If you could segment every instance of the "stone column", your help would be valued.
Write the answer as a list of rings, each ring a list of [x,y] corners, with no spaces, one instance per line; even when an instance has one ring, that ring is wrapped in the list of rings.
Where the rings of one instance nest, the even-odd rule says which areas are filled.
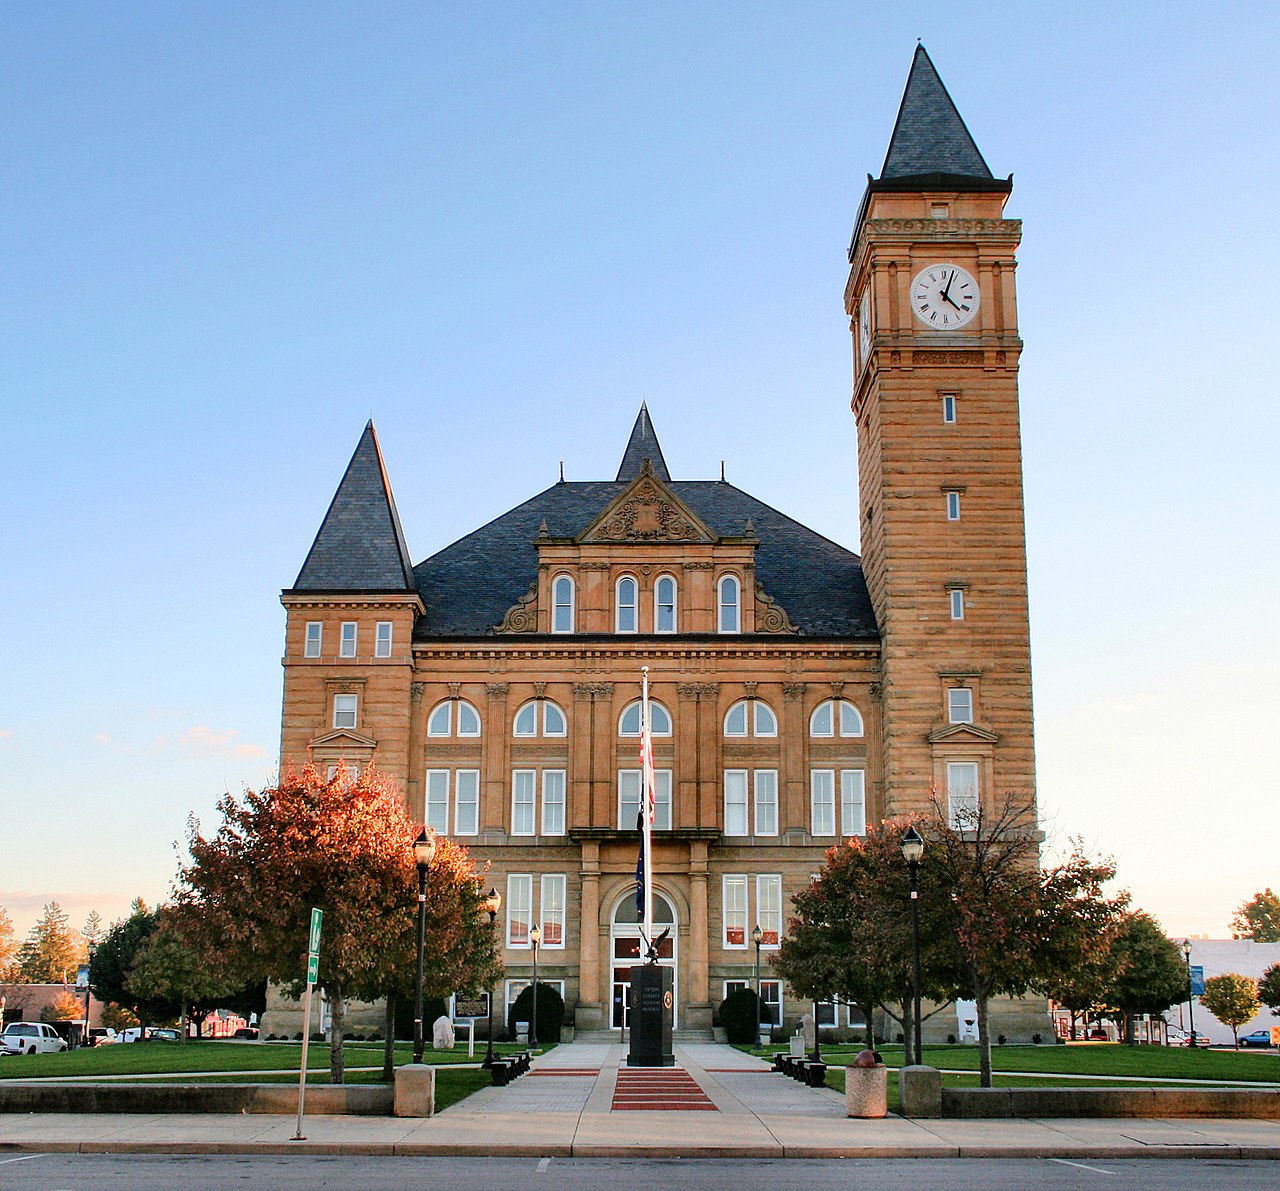
[[[690,1028],[710,1028],[712,1008],[709,986],[708,886],[708,843],[703,840],[690,841],[689,866],[690,883],[689,963],[687,1013],[683,1021]]]
[[[507,820],[510,733],[506,730],[508,683],[489,683],[486,688],[488,701],[484,730],[491,744],[484,750],[482,775],[483,789],[480,823],[481,831],[495,830],[506,832]]]
[[[784,703],[783,708],[781,766],[783,771],[780,777],[782,787],[779,831],[809,830],[809,803],[807,786],[808,780],[806,761],[809,747],[808,724],[805,715],[805,682],[788,682],[783,684]]]
[[[575,1028],[589,1030],[606,1028],[601,992],[603,985],[600,969],[599,880],[599,844],[594,841],[584,841],[582,846],[581,905],[579,928],[579,999],[576,1011]]]

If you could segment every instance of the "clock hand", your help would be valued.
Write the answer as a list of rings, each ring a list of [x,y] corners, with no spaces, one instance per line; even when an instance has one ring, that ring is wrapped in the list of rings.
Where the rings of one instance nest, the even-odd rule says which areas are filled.
[[[960,306],[955,303],[949,296],[945,289],[940,295],[943,300],[952,305],[954,309],[960,310]]]
[[[943,300],[950,302],[949,293],[950,288],[955,276],[955,270],[952,270],[947,282],[940,295]]]

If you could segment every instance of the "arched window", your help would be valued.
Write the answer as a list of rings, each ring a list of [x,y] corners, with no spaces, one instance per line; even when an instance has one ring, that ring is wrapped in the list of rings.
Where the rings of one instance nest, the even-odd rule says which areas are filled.
[[[548,737],[563,737],[567,735],[567,719],[562,709],[554,702],[544,699],[534,699],[522,705],[515,715],[512,734],[516,737],[535,737],[539,735],[539,719],[541,718],[541,735]]]
[[[619,722],[619,736],[639,737],[641,729],[641,716],[642,704],[640,700],[635,700],[624,709]],[[649,706],[652,736],[672,736],[672,721],[669,713],[663,705],[655,700],[650,699]]]
[[[810,717],[810,735],[814,737],[860,737],[864,735],[864,727],[862,718],[857,708],[847,700],[828,700],[818,705]]]
[[[656,633],[675,633],[677,628],[677,585],[674,576],[665,574],[658,577],[654,590],[654,629]]]
[[[447,737],[455,734],[459,737],[479,737],[481,733],[481,720],[478,712],[473,705],[461,699],[443,701],[433,709],[428,718],[427,735],[433,737]]]
[[[623,576],[618,581],[616,587],[616,632],[621,633],[634,633],[638,631],[638,589],[636,579],[631,576]]]
[[[746,699],[736,703],[729,709],[724,722],[724,736],[729,737],[744,737],[751,735],[758,737],[773,737],[777,735],[777,724],[776,715],[768,705],[759,699]]]
[[[718,617],[718,632],[723,633],[738,633],[740,629],[740,586],[737,578],[732,575],[724,575],[719,582]]]
[[[570,575],[562,574],[554,579],[552,587],[552,631],[556,633],[570,633],[574,632],[575,596],[573,579]]]

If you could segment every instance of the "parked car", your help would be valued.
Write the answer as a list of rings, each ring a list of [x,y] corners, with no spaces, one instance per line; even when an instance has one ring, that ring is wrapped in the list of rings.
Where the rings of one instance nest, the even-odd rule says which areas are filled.
[[[68,1044],[53,1027],[45,1023],[27,1022],[13,1022],[6,1026],[0,1037],[0,1047],[8,1054],[33,1054],[47,1052],[60,1052],[68,1049]]]
[[[147,1040],[166,1041],[179,1041],[181,1036],[177,1029],[167,1028],[152,1028],[147,1030],[146,1036]]]
[[[241,1027],[234,1031],[232,1038],[240,1040],[257,1040],[259,1037],[259,1029],[255,1027]]]
[[[1272,1045],[1270,1029],[1260,1029],[1238,1038],[1239,1046],[1243,1048],[1252,1047],[1268,1048]]]
[[[115,1044],[119,1042],[119,1037],[115,1029],[108,1027],[94,1027],[89,1030],[89,1038],[88,1045],[92,1047],[108,1044]]]

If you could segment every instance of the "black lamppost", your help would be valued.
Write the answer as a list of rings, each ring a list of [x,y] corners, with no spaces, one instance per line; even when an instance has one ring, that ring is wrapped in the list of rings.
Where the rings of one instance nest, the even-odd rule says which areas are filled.
[[[493,1048],[494,1028],[494,987],[491,981],[489,988],[489,1004],[488,1039],[485,1059],[480,1066],[486,1070],[492,1067],[495,1057]],[[482,911],[488,914],[491,935],[494,924],[502,903],[502,896],[495,886],[491,888],[481,906]]]
[[[85,991],[85,1020],[84,1033],[81,1045],[86,1046],[90,1045],[90,1009],[91,987],[89,977],[94,956],[98,945],[91,942],[88,947],[89,970],[86,974]]]
[[[1182,947],[1187,971],[1188,1009],[1188,1018],[1190,1030],[1189,1045],[1194,1048],[1197,1044],[1194,1028],[1194,1013],[1193,1004],[1194,1000],[1192,971],[1191,966],[1191,957],[1192,947],[1190,939],[1186,939]]]
[[[755,1035],[752,1046],[759,1046],[761,1019],[760,974],[760,954],[762,939],[762,932],[758,923],[753,929],[751,937],[755,947],[755,974],[756,1012]]]
[[[814,1009],[814,1026],[815,1044],[811,1057],[816,1063],[821,1061],[820,1039],[819,1036],[820,1029],[819,1019],[819,1002],[815,1000],[813,1003]],[[838,1005],[834,1009],[838,1019]]]
[[[920,963],[918,872],[919,864],[924,848],[924,840],[912,824],[902,838],[901,849],[909,870],[912,938],[912,972],[914,1049],[913,1062],[917,1066],[922,1064]]]
[[[417,951],[415,997],[414,1040],[413,1062],[419,1065],[423,1060],[424,1043],[423,1018],[423,993],[426,905],[426,890],[430,865],[435,853],[436,843],[433,829],[425,825],[414,845],[415,860],[419,878],[417,922]]]
[[[531,1049],[537,1046],[537,996],[538,974],[538,950],[542,935],[540,926],[535,925],[531,928],[529,933],[533,951],[533,982],[532,1009],[530,1026],[529,1045]]]

